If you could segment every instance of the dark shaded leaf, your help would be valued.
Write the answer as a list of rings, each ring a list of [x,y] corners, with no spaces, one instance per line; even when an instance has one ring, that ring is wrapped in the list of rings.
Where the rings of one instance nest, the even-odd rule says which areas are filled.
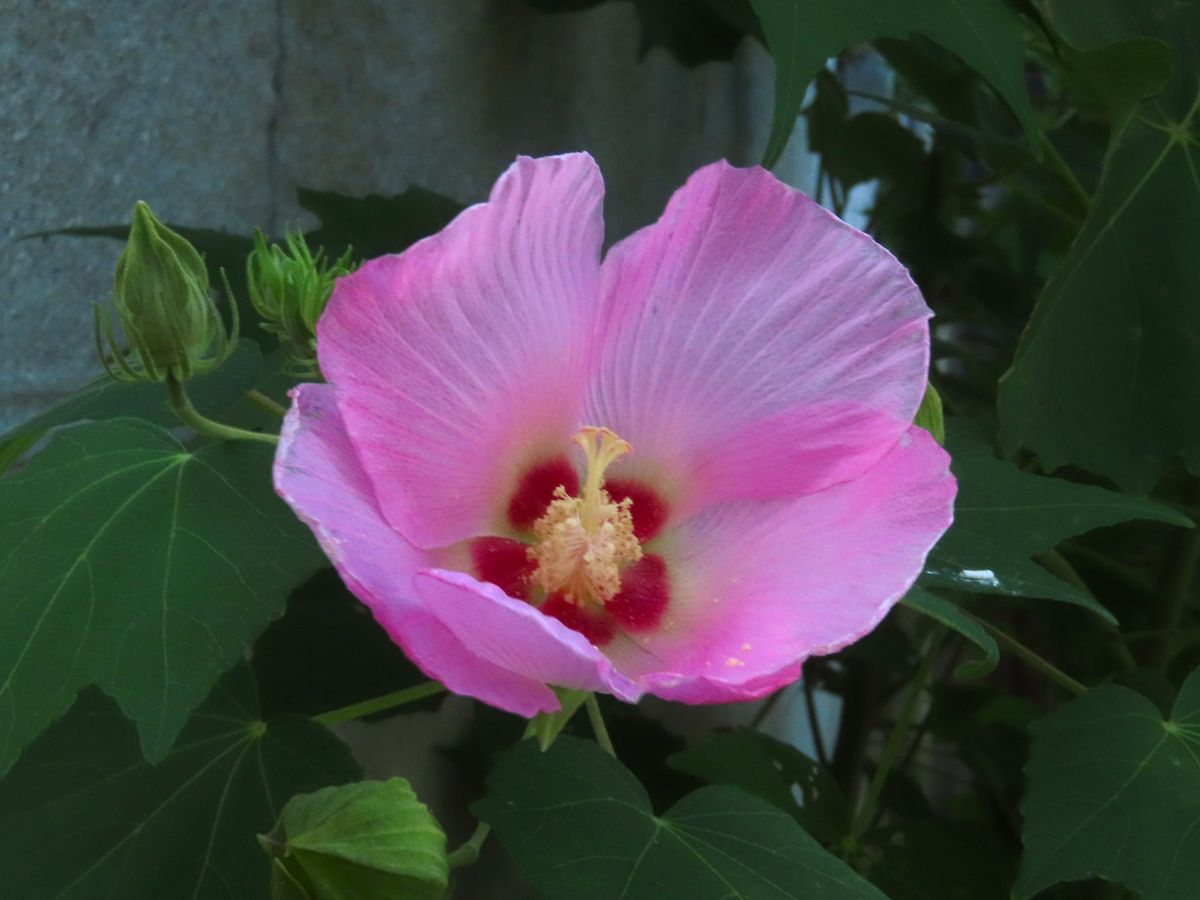
[[[999,661],[999,650],[995,641],[976,618],[953,602],[930,592],[919,586],[914,586],[902,600],[903,604],[945,625],[973,644],[981,651],[982,655],[974,661],[964,663],[957,668],[955,674],[964,678],[977,678],[988,674],[995,669]]]
[[[348,247],[353,248],[353,258],[361,260],[401,251],[420,239],[439,231],[464,208],[462,204],[443,195],[418,187],[411,187],[399,195],[387,196],[372,194],[362,197],[352,197],[336,193],[302,188],[298,189],[297,198],[301,207],[317,216],[321,222],[317,228],[305,234],[311,246],[324,248],[335,259]]]
[[[315,715],[426,681],[426,676],[412,664],[371,615],[370,611],[348,591],[335,571],[325,567],[289,597],[286,615],[271,624],[255,643],[252,660],[263,710],[267,716],[284,713]],[[421,703],[404,707],[408,711],[436,706],[443,698],[435,697]]]
[[[184,728],[177,746],[156,766],[142,760],[136,730],[109,699],[93,688],[82,694],[74,708],[31,746],[0,786],[0,863],[6,896],[28,900],[125,900],[130,897],[163,900],[221,900],[267,897],[268,867],[254,837],[271,826],[284,800],[293,794],[356,778],[359,773],[346,748],[324,728],[303,719],[283,718],[264,723],[259,719],[252,678],[243,666],[223,678],[210,697]]]
[[[732,785],[761,798],[793,816],[807,832],[829,846],[849,834],[850,810],[847,800],[827,770],[795,747],[749,728],[740,728],[733,731],[713,734],[689,749],[672,755],[667,762],[673,767],[711,783]],[[795,792],[797,788],[801,796],[798,804]]]
[[[773,166],[781,156],[791,134],[809,82],[829,58],[860,42],[879,37],[904,37],[918,31],[956,53],[983,75],[1014,110],[1034,147],[1039,146],[1038,129],[1023,79],[1024,47],[1019,16],[1001,0],[892,0],[886,4],[867,0],[843,0],[834,4],[820,0],[752,0],[777,67],[772,129],[764,152],[763,165]]]
[[[1063,36],[1080,49],[1094,50],[1116,41],[1149,36],[1171,45],[1174,75],[1162,93],[1143,103],[1124,128],[1116,127],[1088,218],[1067,255],[1046,286],[1000,390],[1001,440],[1010,454],[1023,447],[1033,451],[1047,470],[1073,464],[1107,477],[1127,490],[1147,492],[1178,458],[1194,472],[1200,472],[1200,303],[1200,255],[1195,254],[1195,235],[1200,232],[1200,162],[1196,154],[1200,100],[1200,7],[1161,0],[1133,4],[1111,0],[1058,0],[1050,5]],[[1132,82],[1135,95],[1146,91],[1145,79]]]
[[[1031,759],[1027,768],[1028,789],[1023,804],[1025,853],[1013,897],[1028,898],[1056,883],[1094,877],[1115,880],[1137,891],[1144,900],[1194,900],[1200,889],[1200,670],[1187,680],[1166,722],[1152,701],[1126,688],[1110,685],[1098,687],[1035,724]]]
[[[947,447],[952,457],[952,469],[959,482],[954,524],[929,555],[922,579],[925,586],[954,588],[966,591],[1052,599],[1080,605],[1112,620],[1112,615],[1083,590],[1060,579],[1031,559],[1033,554],[1049,550],[1069,536],[1133,519],[1148,519],[1190,527],[1189,519],[1155,502],[1063,480],[1026,474],[994,456],[989,444],[973,429],[953,421],[948,429]]]
[[[676,897],[692,900],[783,900],[787,898],[880,898],[884,896],[823,848],[785,813],[738,789],[723,786],[702,788],[686,797],[661,816],[653,815],[645,790],[619,762],[588,741],[563,736],[544,754],[533,740],[523,741],[503,756],[489,778],[490,793],[474,807],[478,817],[491,824],[529,882],[548,900],[661,900]]]

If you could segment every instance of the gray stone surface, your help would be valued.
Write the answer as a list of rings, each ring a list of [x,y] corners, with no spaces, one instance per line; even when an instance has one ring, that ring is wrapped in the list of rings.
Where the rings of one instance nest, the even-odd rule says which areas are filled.
[[[278,51],[270,4],[224,0],[200,4],[50,0],[0,0],[0,234],[0,431],[77,386],[98,369],[91,340],[92,302],[107,295],[118,243],[62,237],[17,241],[21,234],[79,224],[106,224],[126,220],[135,200],[145,198],[166,218],[241,230],[261,221],[271,197],[266,134],[274,110],[271,77]]]
[[[73,225],[122,223],[139,197],[170,221],[242,231],[305,221],[294,200],[297,185],[357,194],[398,192],[416,183],[467,201],[479,200],[515,155],[590,149],[607,175],[610,240],[654,218],[671,191],[699,164],[722,156],[749,164],[766,138],[772,63],[761,47],[747,42],[734,63],[712,63],[687,72],[661,49],[637,60],[638,25],[630,4],[610,3],[581,14],[546,16],[517,0],[370,0],[339,5],[316,0],[216,0],[192,5],[155,0],[0,0],[0,281],[0,431],[72,390],[97,370],[91,340],[91,303],[107,295],[118,243],[60,237],[19,241],[21,234]],[[777,171],[802,187],[811,167],[798,150]]]

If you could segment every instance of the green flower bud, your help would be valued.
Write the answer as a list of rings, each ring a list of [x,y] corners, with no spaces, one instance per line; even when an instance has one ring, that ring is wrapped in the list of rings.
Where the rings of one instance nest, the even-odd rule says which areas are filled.
[[[114,278],[113,301],[128,348],[123,351],[116,340],[109,315],[96,307],[96,336],[98,348],[109,374],[121,381],[165,381],[169,376],[184,382],[194,374],[207,372],[223,363],[233,348],[238,327],[234,310],[233,335],[229,335],[210,294],[208,273],[202,257],[187,240],[158,221],[146,203],[140,201],[135,205],[129,240],[118,261]],[[103,350],[106,340],[109,354]]]
[[[315,328],[332,292],[335,279],[352,271],[350,248],[336,262],[326,263],[323,250],[312,253],[301,233],[288,230],[284,246],[269,244],[261,232],[255,233],[255,246],[247,261],[247,281],[251,302],[264,321],[264,328],[279,335],[288,350],[295,372],[307,376],[320,375],[316,360]]]

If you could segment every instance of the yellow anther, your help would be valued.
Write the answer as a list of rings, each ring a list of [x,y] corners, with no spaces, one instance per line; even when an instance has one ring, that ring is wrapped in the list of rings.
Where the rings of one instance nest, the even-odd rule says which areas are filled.
[[[605,471],[612,462],[631,451],[630,445],[606,428],[584,427],[574,439],[586,456],[586,475],[578,497],[569,497],[562,486],[558,487],[546,512],[533,526],[538,542],[527,551],[537,566],[533,578],[548,593],[562,593],[570,602],[602,604],[620,592],[620,569],[642,557],[642,550],[634,534],[629,498],[615,504],[603,487]]]

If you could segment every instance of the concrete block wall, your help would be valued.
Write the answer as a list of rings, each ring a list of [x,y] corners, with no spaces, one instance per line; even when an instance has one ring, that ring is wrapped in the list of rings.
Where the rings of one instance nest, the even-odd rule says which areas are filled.
[[[764,143],[770,115],[771,59],[756,43],[746,41],[735,60],[686,70],[661,49],[638,61],[639,26],[631,3],[608,3],[579,14],[539,15],[520,0],[217,0],[189,4],[158,0],[0,0],[0,270],[0,432],[70,392],[97,371],[91,337],[91,304],[107,295],[119,245],[113,241],[60,237],[19,240],[39,230],[124,222],[135,200],[145,198],[166,221],[247,233],[257,225],[278,234],[285,223],[304,222],[294,199],[297,185],[354,194],[399,192],[416,183],[468,202],[480,199],[514,156],[587,149],[598,158],[607,179],[610,240],[654,219],[670,193],[696,166],[720,157],[751,164]],[[798,141],[779,173],[800,186],[811,180],[811,164]]]

